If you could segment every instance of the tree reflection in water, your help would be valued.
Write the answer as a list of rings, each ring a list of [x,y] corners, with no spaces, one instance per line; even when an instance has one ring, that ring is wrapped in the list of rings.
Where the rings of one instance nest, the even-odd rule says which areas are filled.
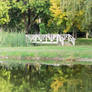
[[[69,66],[65,65],[59,66],[43,65],[39,67],[39,65],[28,65],[24,66],[20,65],[10,67],[1,65],[0,68],[0,92],[32,92],[92,92],[92,66],[90,65],[75,65]]]

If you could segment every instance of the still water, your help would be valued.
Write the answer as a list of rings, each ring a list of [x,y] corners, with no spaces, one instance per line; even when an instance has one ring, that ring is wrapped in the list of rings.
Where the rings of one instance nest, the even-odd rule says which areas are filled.
[[[42,65],[38,64],[34,65],[26,64],[27,65],[15,64],[17,65],[8,66],[4,65],[0,65],[0,92],[92,92],[92,66],[90,65],[63,65],[59,66],[47,65]]]

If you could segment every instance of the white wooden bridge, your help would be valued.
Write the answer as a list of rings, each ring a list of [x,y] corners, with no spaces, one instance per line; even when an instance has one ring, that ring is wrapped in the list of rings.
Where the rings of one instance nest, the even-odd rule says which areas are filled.
[[[75,45],[75,38],[69,34],[32,34],[30,35],[29,33],[27,36],[26,34],[27,41],[28,39],[31,43],[44,44],[61,44],[63,47],[66,40],[67,41],[73,45]]]

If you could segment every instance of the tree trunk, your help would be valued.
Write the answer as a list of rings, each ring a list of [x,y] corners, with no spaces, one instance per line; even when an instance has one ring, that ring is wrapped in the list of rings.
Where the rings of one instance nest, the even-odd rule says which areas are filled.
[[[89,31],[87,31],[86,34],[86,39],[88,39],[89,35]]]
[[[27,26],[26,17],[25,12],[23,15],[24,24],[25,28],[24,31],[25,29],[25,33],[27,33],[27,29],[26,31]]]
[[[77,39],[77,32],[76,28],[73,28],[73,31],[72,36]]]
[[[77,30],[75,30],[75,37],[77,40]]]
[[[27,33],[30,33],[30,29],[31,19],[31,11],[29,7],[28,12],[28,20],[26,28]]]
[[[72,36],[75,37],[75,33],[73,28],[73,31]]]

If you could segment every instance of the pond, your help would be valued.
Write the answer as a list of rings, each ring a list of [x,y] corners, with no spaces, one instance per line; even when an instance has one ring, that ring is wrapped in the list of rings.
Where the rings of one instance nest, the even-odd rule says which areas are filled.
[[[31,64],[27,63],[29,64],[15,64],[9,65],[9,66],[4,64],[0,64],[0,92],[92,92],[92,66],[90,65],[79,65],[81,64],[75,65],[63,65],[57,66],[49,65]]]

